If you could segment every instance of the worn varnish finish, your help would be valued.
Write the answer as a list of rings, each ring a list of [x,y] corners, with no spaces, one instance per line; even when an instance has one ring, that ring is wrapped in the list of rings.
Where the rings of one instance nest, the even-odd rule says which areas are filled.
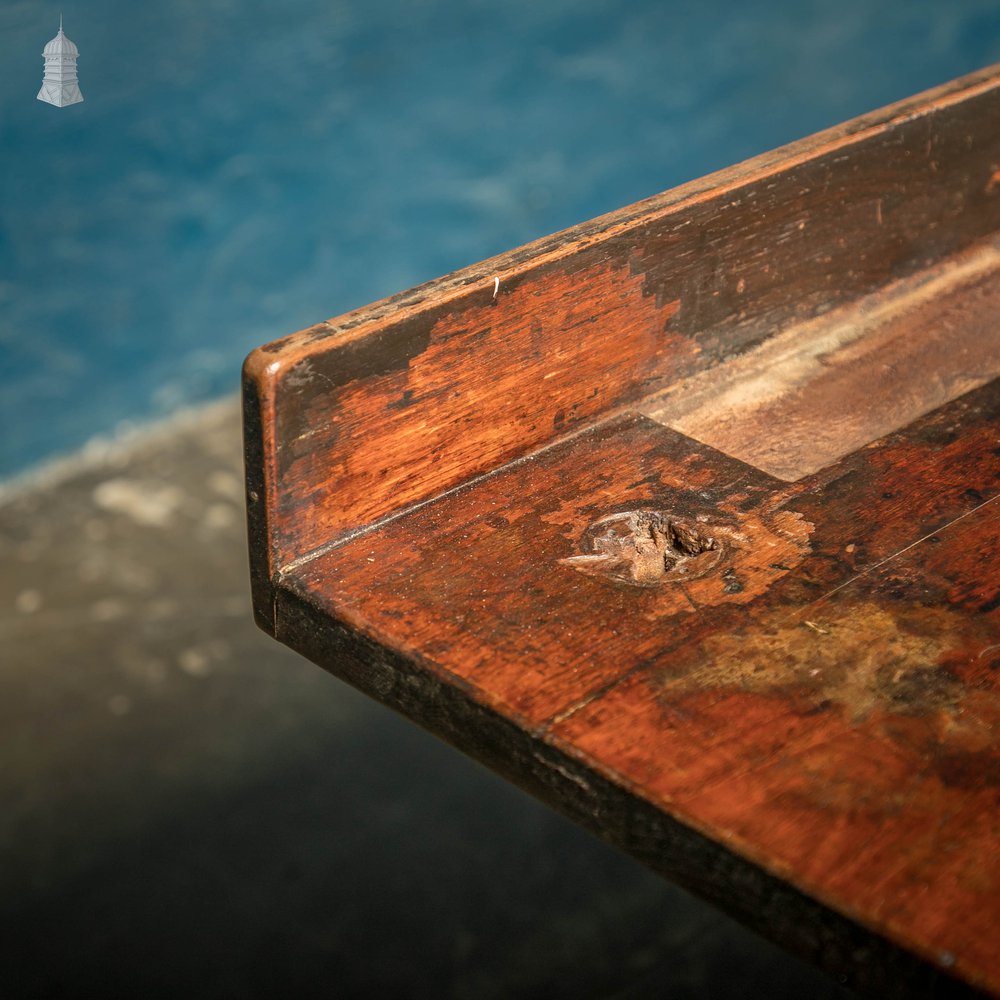
[[[993,69],[359,312],[260,348],[245,365],[248,503],[256,617],[280,639],[437,732],[645,861],[877,996],[1000,991],[994,936],[1000,924],[1000,690],[1000,503],[1000,339],[995,318],[1000,300],[1000,83]]]
[[[837,459],[1000,375],[1000,353],[996,349],[995,329],[1000,308],[1000,253],[995,241],[980,242],[940,267],[920,273],[773,338],[735,361],[710,368],[674,386],[642,407],[649,416],[786,480],[795,481],[834,463]]]

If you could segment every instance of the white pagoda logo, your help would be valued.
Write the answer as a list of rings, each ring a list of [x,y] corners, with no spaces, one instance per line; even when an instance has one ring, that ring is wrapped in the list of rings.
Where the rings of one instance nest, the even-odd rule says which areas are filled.
[[[75,104],[83,101],[77,78],[77,61],[79,53],[76,45],[64,35],[61,16],[58,34],[46,44],[43,50],[44,68],[44,78],[37,99],[59,107]]]

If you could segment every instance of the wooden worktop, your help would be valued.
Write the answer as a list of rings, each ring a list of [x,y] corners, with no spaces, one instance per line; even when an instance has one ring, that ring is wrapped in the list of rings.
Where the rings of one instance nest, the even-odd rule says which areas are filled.
[[[276,637],[471,753],[637,857],[876,996],[1000,992],[1000,746],[1000,186],[1000,75],[992,69],[256,351],[244,369],[251,562],[257,620]]]

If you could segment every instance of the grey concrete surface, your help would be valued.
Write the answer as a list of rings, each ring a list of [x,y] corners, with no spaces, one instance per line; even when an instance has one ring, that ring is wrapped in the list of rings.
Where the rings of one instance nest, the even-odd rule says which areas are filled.
[[[228,400],[0,496],[0,993],[4,997],[593,997],[832,998],[846,995],[833,983],[584,833],[452,749],[279,646],[254,628],[248,613],[238,409]]]

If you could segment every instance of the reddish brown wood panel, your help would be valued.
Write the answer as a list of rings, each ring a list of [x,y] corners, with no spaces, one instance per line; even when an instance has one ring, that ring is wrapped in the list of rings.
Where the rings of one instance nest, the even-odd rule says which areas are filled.
[[[667,811],[861,922],[986,988],[1000,989],[995,937],[1000,921],[1000,842],[998,726],[1000,722],[1000,616],[998,609],[1000,505],[993,501],[821,601],[794,612],[783,606],[721,631],[711,627],[648,669],[641,670],[555,728],[555,735]]]
[[[618,418],[387,523],[300,566],[285,585],[326,617],[412,659],[416,671],[441,681],[678,819],[880,934],[995,990],[1000,983],[991,943],[999,894],[996,721],[1000,708],[994,667],[1000,663],[995,498],[1000,488],[1000,382],[995,382],[791,487],[640,416]],[[686,523],[701,525],[728,544],[724,560],[703,577],[661,587],[625,584],[566,565],[594,520],[627,510],[664,511]],[[380,696],[393,702],[392,686],[406,681],[391,673],[380,674]],[[294,628],[280,636],[296,645]]]
[[[993,69],[261,349],[245,365],[248,514],[256,617],[280,639],[474,754],[632,853],[880,997],[982,989],[1000,997],[1000,958],[993,952],[1000,896],[999,600],[1000,382],[996,381],[1000,167],[1000,70]]]
[[[757,505],[771,497],[775,484],[767,477],[639,416],[611,421],[415,511],[333,549],[301,566],[288,582],[342,620],[381,642],[392,641],[402,633],[427,663],[472,688],[485,703],[533,727],[543,726],[573,702],[607,683],[608,672],[657,653],[664,646],[664,620],[692,610],[688,596],[680,588],[618,589],[559,563],[579,553],[577,538],[590,522],[610,512],[665,505],[689,518],[710,509],[714,522],[748,520],[735,504]],[[801,554],[779,534],[778,525],[757,529],[776,543],[776,561],[800,562]],[[789,529],[802,534],[794,517],[788,517]],[[767,581],[781,572],[762,568]],[[734,594],[725,599],[745,601],[749,595]]]
[[[287,582],[332,614],[380,642],[419,651],[425,663],[473,687],[484,702],[535,727],[545,725],[631,667],[688,641],[689,631],[713,609],[725,620],[763,602],[807,603],[969,511],[997,490],[1000,399],[993,388],[957,401],[806,483],[790,486],[636,414],[609,421],[327,551],[299,567]],[[559,562],[580,553],[579,540],[592,521],[628,510],[664,510],[690,522],[703,515],[712,529],[738,532],[726,569],[676,587],[617,587]]]
[[[254,571],[257,613],[264,623],[270,618],[270,582],[282,567],[365,524],[459,484],[596,417],[665,387],[680,377],[758,344],[791,323],[803,321],[938,261],[995,231],[1000,223],[1000,191],[993,177],[1000,162],[1000,91],[994,71],[987,71],[567,232],[375,306],[312,328],[256,351],[247,361],[249,503],[253,537],[264,547]]]

